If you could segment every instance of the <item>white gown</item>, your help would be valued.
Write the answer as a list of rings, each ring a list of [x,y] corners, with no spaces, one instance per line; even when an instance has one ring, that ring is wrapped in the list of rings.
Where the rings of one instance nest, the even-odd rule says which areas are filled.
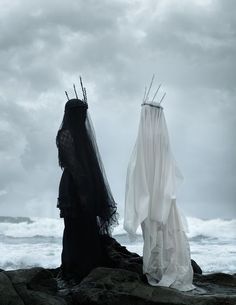
[[[124,229],[131,234],[135,234],[138,227],[141,224],[144,242],[143,255],[143,271],[147,278],[150,285],[171,287],[183,291],[187,291],[195,288],[192,284],[193,274],[191,264],[189,244],[185,233],[186,229],[186,220],[180,213],[176,204],[176,192],[178,183],[182,180],[182,176],[173,157],[170,146],[168,132],[162,107],[158,104],[153,103],[152,105],[147,104],[142,107],[138,135],[134,149],[130,159],[127,173],[125,206],[124,225]]]

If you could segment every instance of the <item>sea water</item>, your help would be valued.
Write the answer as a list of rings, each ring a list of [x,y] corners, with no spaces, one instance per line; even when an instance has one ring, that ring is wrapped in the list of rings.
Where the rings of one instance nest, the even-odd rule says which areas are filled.
[[[50,218],[26,217],[0,217],[0,268],[6,270],[38,266],[50,268],[60,267],[62,245],[63,223],[63,219]],[[217,272],[236,273],[236,219],[229,220],[219,219],[210,219],[206,220],[188,217],[189,232],[187,234],[190,242],[191,256],[201,267],[204,273]],[[123,220],[121,219],[118,226],[113,230],[113,236],[118,242],[127,247],[131,252],[135,252],[142,255],[143,244],[141,228],[138,229],[136,239],[131,241],[123,228]]]

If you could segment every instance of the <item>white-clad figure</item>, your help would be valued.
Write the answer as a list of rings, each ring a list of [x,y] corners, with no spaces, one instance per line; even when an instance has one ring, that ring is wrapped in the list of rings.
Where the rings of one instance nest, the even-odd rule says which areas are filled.
[[[177,166],[171,150],[167,128],[163,109],[159,103],[150,102],[142,104],[141,117],[139,127],[137,140],[130,159],[127,172],[125,205],[124,228],[129,234],[135,234],[139,225],[141,225],[144,240],[143,255],[143,273],[145,274],[150,285],[170,287],[183,291],[194,289],[192,284],[193,276],[193,271],[191,266],[190,249],[186,234],[186,220],[179,212],[176,202],[176,192],[178,184],[182,180],[182,176]]]

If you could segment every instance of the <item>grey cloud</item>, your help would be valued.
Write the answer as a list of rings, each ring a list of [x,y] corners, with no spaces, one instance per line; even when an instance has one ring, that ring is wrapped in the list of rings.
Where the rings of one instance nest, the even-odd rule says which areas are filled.
[[[194,87],[198,86],[205,87],[216,87],[234,88],[234,83],[232,78],[236,67],[233,59],[236,48],[235,34],[236,34],[234,25],[235,21],[233,14],[228,14],[224,13],[227,9],[223,7],[223,2],[217,3],[209,9],[205,7],[198,8],[189,2],[182,1],[185,5],[177,5],[168,10],[163,18],[159,18],[158,13],[158,6],[152,13],[152,18],[145,25],[145,42],[150,48],[150,52],[153,53],[153,57],[159,57],[164,64],[163,70],[167,66],[165,79],[170,80],[173,85],[184,79],[188,85]],[[180,73],[183,77],[179,78]]]
[[[0,131],[1,140],[0,147],[1,160],[0,191],[6,190],[6,194],[1,193],[0,210],[5,214],[57,215],[56,206],[57,189],[60,176],[60,170],[57,165],[57,153],[55,145],[55,136],[63,115],[63,105],[65,101],[64,90],[73,96],[72,83],[78,82],[78,75],[82,74],[88,90],[90,110],[94,123],[101,152],[110,182],[121,211],[123,207],[126,169],[137,132],[140,108],[143,91],[153,72],[157,72],[158,81],[164,81],[162,92],[167,91],[167,97],[164,104],[174,152],[185,177],[185,182],[181,191],[180,203],[189,214],[208,217],[220,217],[220,212],[225,217],[235,215],[235,151],[234,131],[236,127],[235,72],[235,62],[234,57],[236,45],[235,34],[234,1],[213,1],[208,5],[198,5],[197,1],[137,1],[133,2],[119,1],[33,1],[25,0],[9,3],[5,10],[1,10],[0,43],[0,114],[1,118]],[[222,201],[228,208],[221,208]]]

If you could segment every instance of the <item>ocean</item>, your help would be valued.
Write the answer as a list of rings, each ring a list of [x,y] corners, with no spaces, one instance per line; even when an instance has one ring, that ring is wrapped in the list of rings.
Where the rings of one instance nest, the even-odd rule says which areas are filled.
[[[2,217],[0,219],[0,269],[9,270],[23,268],[29,268],[35,266],[39,266],[49,268],[57,268],[60,264],[60,258],[62,246],[63,220],[58,218],[20,217]],[[189,229],[188,235],[191,251],[191,256],[200,266],[204,273],[219,272],[231,273],[236,273],[236,219],[229,220],[219,219],[202,219],[189,217],[187,218]],[[141,228],[138,229],[137,239],[131,242],[123,228],[123,222],[121,218],[118,225],[113,232],[113,236],[119,242],[132,252],[142,255],[143,242],[141,232]]]

